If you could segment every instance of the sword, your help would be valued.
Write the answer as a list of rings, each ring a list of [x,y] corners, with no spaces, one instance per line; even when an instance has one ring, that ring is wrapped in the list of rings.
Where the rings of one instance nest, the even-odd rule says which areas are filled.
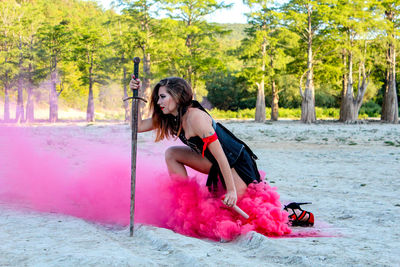
[[[126,101],[132,99],[131,127],[132,132],[131,153],[131,188],[130,211],[130,236],[133,237],[134,225],[135,200],[135,194],[136,172],[136,167],[137,145],[138,118],[139,100],[146,102],[146,100],[138,96],[138,90],[133,90],[133,96],[123,99]],[[139,68],[140,58],[138,57],[133,58],[134,64],[134,76],[136,80],[139,76]]]

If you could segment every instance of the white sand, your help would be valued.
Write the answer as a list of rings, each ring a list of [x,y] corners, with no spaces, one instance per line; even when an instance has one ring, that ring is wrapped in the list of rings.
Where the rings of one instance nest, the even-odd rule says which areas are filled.
[[[228,122],[223,123],[249,145],[260,158],[258,162],[260,169],[266,171],[269,182],[277,187],[283,201],[309,201],[314,203],[303,208],[314,212],[317,220],[315,228],[324,233],[332,233],[335,237],[271,239],[253,232],[230,243],[221,243],[187,237],[165,229],[137,224],[134,238],[130,238],[128,229],[114,229],[68,216],[16,209],[10,204],[0,203],[0,266],[217,266],[367,266],[400,266],[400,125],[381,124],[377,122],[353,125],[326,122],[309,125],[288,121],[260,124],[249,122]],[[127,125],[64,125],[29,128],[33,136],[41,135],[44,131],[52,136],[42,143],[62,152],[66,142],[56,141],[68,136],[77,136],[89,142],[108,143],[119,145],[130,141],[130,131]],[[145,149],[152,135],[140,135],[139,145]],[[307,231],[307,229],[295,229],[295,231]],[[114,139],[108,138],[111,132]]]

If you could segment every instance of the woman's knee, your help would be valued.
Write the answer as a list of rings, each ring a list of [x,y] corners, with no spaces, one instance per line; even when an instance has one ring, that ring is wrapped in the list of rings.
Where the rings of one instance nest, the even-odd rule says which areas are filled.
[[[171,167],[179,165],[184,165],[204,173],[208,173],[211,167],[212,163],[208,159],[204,158],[199,154],[186,147],[177,146],[173,146],[168,148],[165,152],[165,159],[168,166]]]
[[[178,150],[179,150],[178,148],[173,146],[174,147],[169,147],[165,152],[165,158],[166,162],[176,162],[178,158],[179,153]]]

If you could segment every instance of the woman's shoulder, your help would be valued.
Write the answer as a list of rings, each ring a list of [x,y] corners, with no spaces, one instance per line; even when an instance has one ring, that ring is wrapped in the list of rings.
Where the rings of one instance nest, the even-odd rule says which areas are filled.
[[[210,116],[205,112],[197,108],[189,108],[187,113],[186,124],[193,133],[203,132],[204,130],[209,128],[208,126],[212,125],[212,120]]]
[[[187,112],[187,117],[188,121],[195,123],[197,123],[203,121],[211,121],[211,117],[205,112],[200,109],[194,107],[190,107]]]

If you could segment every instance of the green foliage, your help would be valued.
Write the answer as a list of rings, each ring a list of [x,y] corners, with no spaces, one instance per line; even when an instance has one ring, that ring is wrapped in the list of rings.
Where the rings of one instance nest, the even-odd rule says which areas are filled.
[[[400,42],[400,1],[307,1],[293,0],[279,6],[271,1],[249,0],[244,2],[253,8],[248,15],[248,24],[221,24],[209,23],[203,18],[219,9],[226,8],[222,2],[213,0],[196,1],[186,0],[122,0],[116,1],[121,7],[121,14],[101,9],[96,2],[79,0],[44,0],[26,1],[4,0],[0,2],[0,96],[4,100],[6,88],[11,102],[15,102],[18,79],[24,79],[24,89],[33,88],[35,98],[41,105],[48,102],[50,73],[57,71],[56,83],[61,105],[85,110],[88,94],[88,85],[92,83],[96,105],[108,119],[123,113],[115,110],[122,110],[123,85],[127,84],[133,68],[132,57],[137,56],[147,60],[146,65],[141,65],[140,75],[152,84],[166,76],[181,76],[191,82],[200,101],[204,95],[215,108],[212,112],[218,118],[250,119],[254,117],[258,85],[263,79],[265,83],[266,117],[270,118],[270,106],[272,99],[272,81],[274,81],[279,95],[279,118],[300,119],[301,98],[299,92],[299,80],[307,66],[307,48],[305,40],[307,16],[305,7],[312,6],[313,42],[313,61],[316,113],[318,119],[339,117],[339,112],[343,75],[348,72],[345,67],[350,51],[353,56],[353,94],[357,93],[359,74],[363,72],[360,67],[364,62],[366,72],[371,71],[369,83],[360,112],[360,118],[379,117],[385,85],[388,62],[386,56],[389,44],[393,43],[399,56]],[[166,10],[172,16],[160,19],[156,12]],[[126,80],[123,79],[123,68],[127,74]]]
[[[340,110],[337,108],[326,108],[316,107],[316,117],[319,119],[337,119],[339,118]]]
[[[361,106],[359,114],[362,115],[366,114],[369,117],[380,117],[381,113],[381,106],[372,101],[368,101]]]
[[[208,93],[207,98],[213,106],[219,109],[226,110],[235,110],[247,108],[253,108],[255,105],[255,99],[246,89],[246,81],[239,76],[239,78],[235,73],[224,71],[220,71],[211,73],[205,77],[207,81],[206,84],[206,88]]]
[[[247,37],[246,30],[249,26],[247,24],[243,24],[236,23],[232,24],[221,24],[219,25],[228,31],[228,33],[222,36],[217,37],[217,41],[218,39],[220,41],[222,46],[230,48],[230,47],[234,48],[240,45],[241,40],[242,40]]]
[[[215,73],[210,74],[207,80],[206,87],[208,92],[207,96],[212,105],[219,109],[228,110],[233,110],[237,109],[239,102],[239,98],[238,96],[240,88],[236,84],[236,78],[230,74],[227,74],[223,72]]]
[[[212,116],[217,119],[254,119],[255,113],[255,109],[241,109],[236,111],[228,110],[222,110],[215,108],[208,111]],[[373,102],[368,102],[361,107],[359,119],[375,118],[380,116],[380,107]],[[338,108],[326,108],[316,107],[316,113],[317,119],[329,119],[338,120],[340,111]],[[286,119],[293,119],[298,120],[301,116],[301,108],[279,108],[279,117]],[[266,118],[269,119],[271,110],[268,107],[266,110]]]
[[[284,108],[280,108],[279,111],[279,118],[297,119],[299,119],[301,116],[301,109],[299,108],[290,109]],[[268,116],[267,117],[268,119]]]
[[[226,110],[226,111],[215,108],[209,111],[212,116],[217,119],[254,119],[255,113],[255,109],[241,109],[236,111]],[[322,108],[316,107],[316,114],[318,119],[339,119],[339,108]],[[301,115],[301,108],[290,109],[284,108],[279,108],[279,117],[287,119],[300,119]],[[266,110],[266,118],[269,119],[271,110],[268,107]]]
[[[298,85],[299,83],[299,79],[294,75],[286,74],[282,74],[277,77],[277,80],[278,88],[280,88],[279,97],[279,105],[280,107],[289,108],[297,108],[301,106],[301,98],[299,94],[299,89]]]
[[[23,14],[21,12],[21,6],[15,1],[0,1],[0,50],[0,79],[1,85],[5,88],[10,89],[13,82],[17,77],[18,73],[18,58],[19,54],[18,47],[18,33],[20,26],[19,22]]]
[[[174,39],[184,45],[180,51],[175,56],[172,60],[179,62],[174,66],[178,72],[178,76],[184,77],[191,85],[193,89],[195,98],[201,100],[202,96],[206,95],[204,76],[214,69],[220,67],[221,56],[218,52],[219,45],[216,41],[216,37],[229,33],[220,26],[214,23],[209,23],[205,21],[205,16],[213,14],[217,10],[230,7],[223,2],[219,2],[215,0],[204,0],[200,1],[186,0],[163,0],[164,6],[170,17],[178,21],[178,23],[170,39]]]
[[[254,97],[246,97],[246,98],[241,100],[239,103],[238,108],[241,109],[250,109],[255,107],[256,105],[256,97],[252,96]]]
[[[317,90],[315,94],[315,105],[318,107],[325,107],[329,108],[333,107],[337,107],[341,106],[339,104],[338,97],[334,95],[324,92],[321,90]]]

